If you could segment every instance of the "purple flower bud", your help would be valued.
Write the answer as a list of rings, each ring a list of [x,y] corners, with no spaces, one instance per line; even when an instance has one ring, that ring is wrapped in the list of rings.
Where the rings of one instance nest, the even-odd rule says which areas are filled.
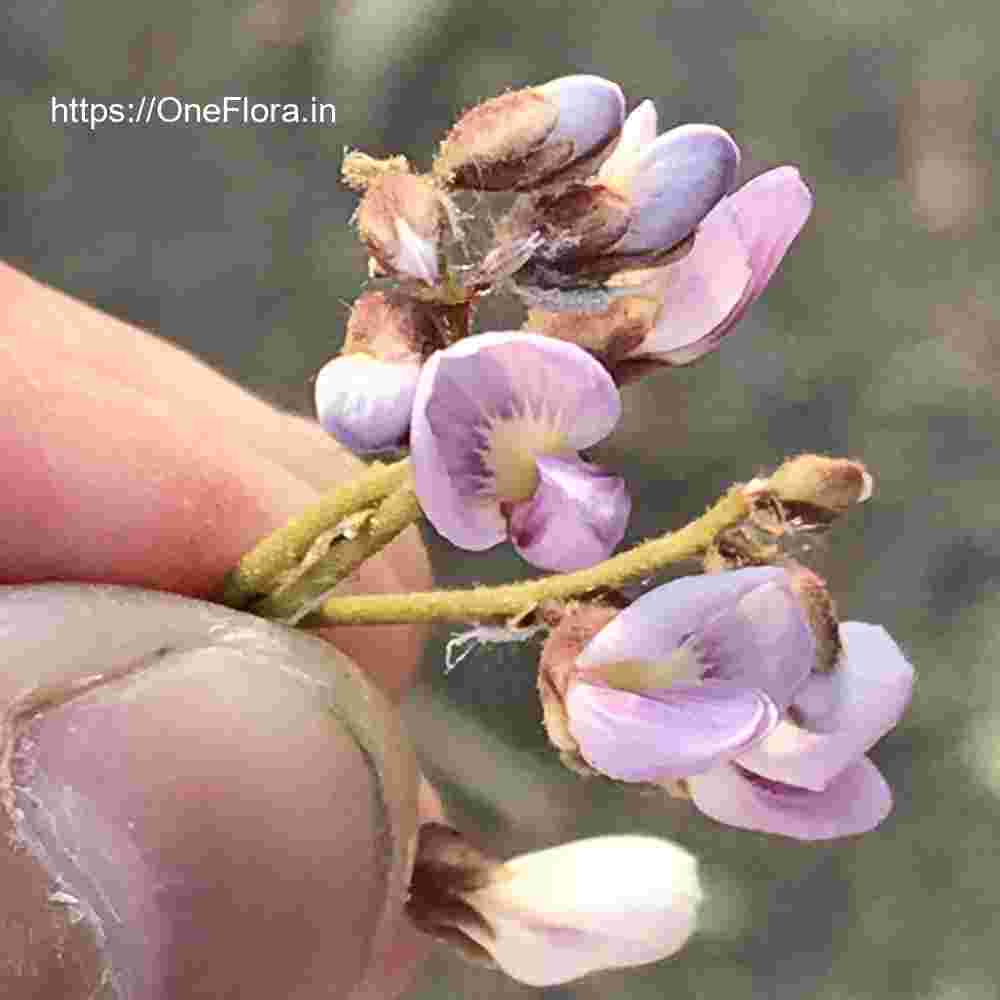
[[[595,770],[623,781],[671,781],[713,769],[719,762],[732,759],[763,739],[777,724],[781,714],[808,677],[815,662],[815,641],[791,574],[780,568],[765,567],[677,580],[649,592],[612,619],[587,643],[570,667],[552,654],[543,653],[540,687],[546,697],[563,696],[564,716],[547,704],[545,718],[557,727],[552,739],[563,751],[575,751]],[[576,747],[566,747],[568,736]]]
[[[549,182],[591,172],[597,160],[619,133],[624,117],[624,98],[618,86],[597,76],[577,75],[557,79],[541,86],[507,93],[474,107],[460,118],[442,143],[434,167],[435,174],[456,187],[484,190],[528,190]]]
[[[627,196],[631,207],[628,231],[613,248],[616,254],[627,255],[657,253],[675,246],[692,233],[706,215],[728,192],[735,178],[740,159],[739,149],[730,135],[715,125],[690,124],[678,127],[616,160],[614,156],[602,167],[600,179],[607,187]]]
[[[317,375],[315,386],[315,400],[318,418],[324,429],[357,454],[367,454],[401,447],[406,442],[421,365],[419,358],[395,361],[383,361],[363,353],[353,353],[335,358],[326,364]]]
[[[414,404],[411,443],[416,490],[424,512],[438,531],[459,547],[474,550],[488,549],[510,535],[522,555],[544,568],[559,568],[604,559],[621,539],[630,504],[621,481],[578,459],[577,451],[595,444],[613,429],[621,413],[620,397],[605,369],[579,347],[525,333],[491,333],[470,337],[433,356],[422,371]]]

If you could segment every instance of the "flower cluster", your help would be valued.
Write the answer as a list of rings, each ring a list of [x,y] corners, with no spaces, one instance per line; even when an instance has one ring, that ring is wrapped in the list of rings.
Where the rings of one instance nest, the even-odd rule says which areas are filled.
[[[395,289],[365,293],[353,308],[343,352],[322,369],[315,384],[319,421],[349,448],[364,454],[411,446],[417,492],[423,511],[441,534],[462,548],[481,551],[509,536],[523,557],[540,568],[564,572],[606,559],[623,537],[631,505],[622,479],[580,458],[579,453],[611,433],[622,408],[615,384],[650,364],[684,364],[712,350],[762,290],[809,214],[811,197],[793,167],[772,171],[729,196],[741,156],[734,140],[717,125],[683,125],[657,136],[657,114],[649,100],[625,117],[625,100],[617,85],[594,76],[572,76],[496,98],[466,112],[442,143],[430,174],[416,174],[402,157],[379,161],[355,152],[345,162],[345,179],[364,194],[355,219],[371,258],[371,273],[395,279]],[[450,250],[463,243],[456,192],[519,192],[511,210],[493,225],[488,252],[471,264],[451,259]],[[477,299],[507,287],[533,305],[523,331],[468,335]]]
[[[410,459],[374,468],[246,556],[230,584],[232,604],[295,623],[318,608],[327,622],[459,621],[473,626],[462,641],[550,632],[541,653],[538,684],[547,736],[570,768],[620,781],[658,786],[725,824],[809,841],[872,830],[890,812],[892,792],[866,752],[898,722],[910,698],[914,670],[883,628],[839,621],[822,579],[794,561],[796,535],[823,529],[872,494],[872,478],[860,462],[805,454],[729,492],[687,528],[612,556],[625,535],[631,504],[623,478],[591,461],[586,452],[613,432],[622,411],[621,388],[652,369],[693,363],[716,349],[764,290],[811,213],[812,195],[791,165],[770,170],[735,189],[741,154],[733,138],[716,125],[684,124],[659,134],[656,109],[646,100],[627,115],[622,90],[607,80],[581,74],[501,95],[467,111],[444,138],[428,173],[417,173],[402,156],[378,160],[355,151],[345,157],[344,180],[362,195],[355,220],[375,282],[353,305],[343,349],[316,378],[316,406],[322,426],[359,455],[409,449]],[[652,961],[677,952],[693,931],[700,890],[693,858],[672,844],[646,838],[599,838],[499,863],[480,854],[452,829],[431,824],[421,832],[407,906],[414,923],[475,959],[490,961],[526,983],[554,985],[598,969]],[[525,560],[556,575],[500,588],[407,595],[330,596],[340,582],[420,515],[462,550],[481,551],[508,539]],[[522,329],[476,333],[472,326],[480,299],[512,293],[527,309]],[[692,557],[705,572],[656,587],[629,603],[620,588]]]

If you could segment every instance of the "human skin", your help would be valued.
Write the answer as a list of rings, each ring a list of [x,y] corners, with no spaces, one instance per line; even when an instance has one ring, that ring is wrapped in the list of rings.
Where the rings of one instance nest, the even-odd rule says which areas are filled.
[[[142,670],[33,717],[22,715],[38,791],[71,789],[94,821],[75,828],[81,854],[122,859],[117,818],[142,814],[150,831],[150,871],[183,871],[193,904],[184,911],[189,927],[168,907],[156,910],[166,948],[152,995],[165,1000],[204,996],[385,998],[397,995],[410,978],[423,946],[400,912],[381,922],[386,885],[376,858],[378,780],[348,727],[323,712],[279,669],[247,684],[239,659],[210,653],[206,666]],[[0,265],[0,450],[7,472],[0,498],[0,584],[23,585],[49,581],[118,584],[209,600],[240,555],[359,466],[310,421],[279,413],[166,343]],[[5,810],[0,816],[0,994],[42,1000],[92,997],[102,957],[87,920],[73,923],[71,908],[51,905],[54,886]],[[386,695],[387,719],[413,676],[423,636],[419,629],[401,627],[322,629],[323,637],[354,659]],[[362,567],[353,587],[368,592],[426,588],[430,578],[425,555],[412,531]],[[43,676],[48,664],[14,658],[0,670],[0,697],[9,729],[11,704]],[[142,912],[158,906],[164,886],[146,882],[139,867],[128,896]],[[422,815],[435,815],[434,794],[421,788]],[[114,626],[129,632],[127,601]],[[72,742],[80,732],[94,732],[96,743]]]

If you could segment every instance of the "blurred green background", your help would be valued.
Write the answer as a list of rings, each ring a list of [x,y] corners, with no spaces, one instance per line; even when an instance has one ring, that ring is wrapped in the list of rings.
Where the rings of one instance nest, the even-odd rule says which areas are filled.
[[[595,72],[621,83],[630,102],[654,98],[664,127],[684,121],[716,121],[742,143],[745,177],[782,162],[796,163],[816,193],[817,211],[769,291],[718,353],[693,368],[661,373],[628,393],[626,419],[600,457],[626,472],[636,496],[635,539],[683,522],[728,486],[805,449],[864,458],[877,477],[876,497],[811,552],[812,564],[829,577],[844,617],[885,624],[916,662],[920,681],[908,720],[873,754],[897,793],[897,810],[878,832],[849,842],[806,846],[718,827],[678,803],[565,774],[547,749],[533,692],[532,651],[513,647],[475,653],[445,677],[441,640],[430,649],[421,686],[407,708],[429,773],[439,782],[457,822],[502,855],[588,834],[642,830],[675,837],[699,854],[711,896],[702,933],[672,962],[545,992],[549,998],[910,998],[978,1000],[1000,996],[1000,957],[993,920],[1000,910],[1000,690],[994,622],[1000,612],[1000,505],[994,439],[1000,415],[996,268],[1000,250],[991,166],[998,149],[997,4],[923,0],[710,0],[614,5],[586,0],[487,5],[461,0],[245,0],[239,3],[7,0],[0,18],[2,256],[43,280],[165,335],[282,405],[308,409],[311,376],[336,350],[366,262],[347,225],[355,200],[337,181],[343,147],[404,153],[423,166],[446,127],[463,108],[503,90],[574,72]],[[336,126],[53,127],[48,121],[51,97],[129,101],[145,93],[209,102],[231,94],[266,101],[335,101]],[[538,994],[438,953],[410,994],[411,1000]],[[442,581],[504,580],[524,571],[509,552],[473,559],[435,549]]]

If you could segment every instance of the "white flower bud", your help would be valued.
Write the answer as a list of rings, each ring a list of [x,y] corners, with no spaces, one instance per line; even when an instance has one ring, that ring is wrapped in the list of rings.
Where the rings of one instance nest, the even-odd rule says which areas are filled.
[[[517,857],[490,872],[488,885],[458,893],[482,920],[463,921],[460,930],[479,945],[510,977],[536,987],[569,982],[598,970],[647,964],[672,955],[682,947],[695,929],[696,913],[702,897],[694,856],[670,842],[644,836],[611,836],[583,840]]]
[[[408,435],[414,398],[421,367],[419,358],[384,361],[362,352],[339,356],[327,363],[316,376],[315,399],[318,418],[325,430],[354,452],[364,454],[393,449],[402,446]]]

